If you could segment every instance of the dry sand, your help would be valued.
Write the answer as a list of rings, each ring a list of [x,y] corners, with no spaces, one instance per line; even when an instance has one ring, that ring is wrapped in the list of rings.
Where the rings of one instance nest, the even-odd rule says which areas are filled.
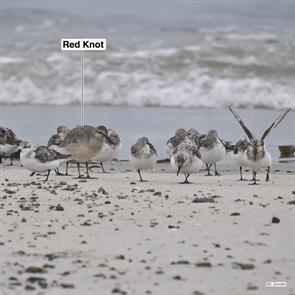
[[[129,170],[128,163],[116,163],[105,166],[111,173],[103,174],[92,168],[92,175],[99,179],[84,181],[52,174],[48,182],[43,182],[44,176],[28,177],[29,172],[17,165],[12,167],[1,166],[0,173],[1,178],[0,211],[1,224],[0,241],[0,294],[19,294],[71,294],[84,295],[133,294],[180,295],[295,294],[295,214],[295,164],[280,164],[273,168],[270,184],[264,181],[265,175],[259,174],[259,186],[251,186],[246,182],[237,181],[238,172],[223,167],[221,177],[204,177],[204,171],[190,177],[192,184],[178,184],[184,177],[166,172],[170,168],[165,164],[158,165],[156,171],[143,172],[143,176],[149,182],[139,183],[137,173]],[[287,288],[266,288],[264,283],[271,281],[287,282]],[[209,197],[207,204],[192,202],[196,198]],[[274,223],[273,217],[278,218],[279,223]],[[72,167],[71,174],[77,174]]]

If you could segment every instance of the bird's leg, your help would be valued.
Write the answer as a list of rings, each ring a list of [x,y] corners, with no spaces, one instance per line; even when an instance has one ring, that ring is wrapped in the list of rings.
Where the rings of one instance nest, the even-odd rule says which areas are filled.
[[[186,174],[188,175],[185,175],[185,181],[182,183],[186,184],[190,183],[188,180],[188,176],[189,178],[190,174]]]
[[[68,174],[68,170],[69,162],[70,161],[66,162],[66,171],[64,175],[67,176],[71,176]]]
[[[214,164],[215,172],[215,176],[220,176],[221,174],[217,171],[216,164],[215,162]]]
[[[257,175],[256,171],[253,171],[253,177],[254,181],[253,184],[256,185],[257,184],[256,179],[256,173]]]
[[[78,177],[73,178],[76,179],[78,179],[85,178],[81,175],[80,170],[80,164],[81,163],[77,162],[78,173]]]
[[[11,160],[10,166],[13,166],[13,158],[11,156],[10,160]]]
[[[211,172],[210,174],[210,169],[212,165],[213,164],[209,165],[206,163],[207,175],[205,176],[212,176]]]
[[[270,171],[270,166],[267,167],[266,181],[267,183],[270,179],[269,175]]]
[[[0,164],[4,163],[2,161],[2,157],[0,155]]]
[[[88,162],[85,163],[86,171],[86,178],[90,178],[88,166]]]
[[[146,180],[143,180],[141,174],[140,169],[137,170],[140,178],[140,182],[146,182]]]
[[[45,180],[45,181],[49,181],[48,180],[50,173],[51,170],[48,170],[47,176]]]
[[[81,163],[77,162],[78,176],[78,178],[83,178],[81,177],[80,168],[80,164]]]
[[[240,166],[240,181],[243,181],[244,180],[242,174],[242,166]]]
[[[60,176],[64,175],[59,171],[59,168],[58,168],[54,169],[54,170],[56,174],[56,175]]]
[[[256,181],[256,173],[257,175],[256,171],[253,171],[253,181],[252,185],[258,185]]]
[[[89,174],[89,171],[88,162],[85,163],[86,169],[86,178],[89,179],[95,179],[95,177],[91,177]]]
[[[100,163],[103,173],[106,173],[105,169],[104,171],[103,163],[101,161]]]
[[[33,172],[28,176],[33,177],[31,176],[35,175],[36,172]]]

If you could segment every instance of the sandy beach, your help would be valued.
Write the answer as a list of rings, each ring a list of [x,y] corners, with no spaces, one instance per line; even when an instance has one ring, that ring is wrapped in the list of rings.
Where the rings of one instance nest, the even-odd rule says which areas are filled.
[[[294,244],[295,172],[294,163],[273,165],[270,184],[264,181],[265,174],[259,174],[259,186],[250,186],[247,181],[237,181],[238,171],[229,166],[221,166],[222,177],[204,177],[205,171],[190,177],[191,184],[178,184],[184,177],[170,173],[168,164],[158,164],[155,171],[143,172],[143,178],[149,182],[139,183],[137,172],[131,171],[128,162],[115,162],[104,166],[111,173],[104,174],[94,167],[91,174],[98,179],[82,180],[73,179],[77,171],[72,167],[70,177],[52,175],[47,183],[43,181],[44,176],[29,177],[29,172],[16,163],[15,167],[1,165],[1,202],[0,263],[1,267],[0,286],[2,295],[23,294],[75,294],[80,295],[97,294],[101,295],[114,294],[200,295],[275,294],[295,294],[294,268],[295,248]],[[286,288],[266,288],[264,282],[287,282]]]

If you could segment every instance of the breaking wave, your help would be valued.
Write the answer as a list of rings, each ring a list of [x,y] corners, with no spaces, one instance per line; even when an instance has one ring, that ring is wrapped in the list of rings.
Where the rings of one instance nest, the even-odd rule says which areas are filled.
[[[194,36],[194,44],[163,44],[155,42],[156,45],[146,49],[116,47],[109,43],[107,52],[85,53],[85,103],[98,105],[179,107],[188,108],[193,107],[218,108],[232,105],[236,107],[295,108],[295,86],[294,82],[295,68],[295,45],[293,41],[280,39],[274,34],[259,32],[255,34],[243,34],[233,30],[223,31],[200,31],[188,32]],[[79,103],[81,94],[80,73],[80,54],[76,52],[61,52],[54,40],[32,45],[23,42],[3,44],[0,60],[0,104],[23,104],[66,105]],[[52,23],[47,22],[46,26]]]

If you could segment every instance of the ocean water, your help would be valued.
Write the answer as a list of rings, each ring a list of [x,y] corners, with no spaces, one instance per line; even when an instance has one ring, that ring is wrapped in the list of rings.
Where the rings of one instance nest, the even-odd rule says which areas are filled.
[[[235,142],[246,137],[240,126],[228,109],[208,109],[204,108],[200,109],[172,108],[145,107],[97,106],[87,106],[85,109],[85,123],[95,126],[104,125],[115,129],[119,132],[122,142],[122,148],[119,159],[128,159],[130,146],[135,143],[138,138],[143,136],[147,136],[155,146],[160,159],[166,158],[165,149],[165,145],[167,140],[174,135],[175,130],[179,128],[195,128],[201,132],[205,133],[211,129],[217,129],[221,138],[226,140]],[[80,123],[80,109],[78,105],[72,106],[51,106],[17,105],[15,106],[0,106],[0,126],[8,126],[14,130],[16,134],[20,139],[29,141],[38,144],[46,145],[51,135],[56,132],[56,128],[60,125],[64,125],[72,128]],[[295,144],[295,130],[294,126],[295,118],[295,111],[291,111],[281,123],[270,135],[267,140],[266,145],[274,160],[278,162],[279,156],[278,145]],[[267,109],[236,109],[249,129],[259,138],[263,133],[281,113],[280,111]],[[223,161],[223,163],[231,163],[231,158],[228,154]]]
[[[62,106],[79,104],[81,94],[80,79],[80,54],[76,52],[60,52],[60,38],[69,37],[106,37],[109,49],[105,52],[86,52],[85,57],[85,100],[88,105],[173,107],[182,108],[223,108],[228,105],[244,108],[261,108],[280,109],[289,107],[295,109],[295,85],[294,81],[295,67],[295,0],[207,0],[178,0],[140,1],[130,0],[119,1],[69,0],[62,1],[52,0],[1,0],[0,5],[0,105],[41,105]]]

